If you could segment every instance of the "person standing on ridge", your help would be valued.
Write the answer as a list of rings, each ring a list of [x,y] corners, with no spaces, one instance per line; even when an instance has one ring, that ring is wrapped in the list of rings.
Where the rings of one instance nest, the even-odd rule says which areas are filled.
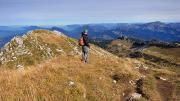
[[[88,36],[88,30],[86,30],[81,33],[81,37],[79,41],[79,45],[82,46],[82,61],[86,62],[84,63],[89,63],[89,50],[90,48]]]

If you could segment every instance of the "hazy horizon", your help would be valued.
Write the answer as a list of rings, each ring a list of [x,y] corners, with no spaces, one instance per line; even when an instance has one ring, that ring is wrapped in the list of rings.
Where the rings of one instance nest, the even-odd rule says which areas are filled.
[[[152,1],[144,0],[139,0],[133,1],[129,0],[123,1],[125,0],[90,0],[92,1],[80,0],[73,1],[67,0],[50,0],[52,1],[46,0],[16,0],[10,1],[4,0],[0,0],[0,14],[4,16],[0,16],[0,25],[2,26],[19,25],[35,25],[39,26],[48,25],[64,25],[81,24],[85,24],[112,23],[144,23],[157,21],[166,22],[180,22],[180,0],[150,0]]]
[[[32,24],[34,25],[29,24],[25,25],[27,24],[21,25],[0,25],[1,27],[5,26],[9,27],[7,26],[13,26],[11,27],[15,26],[14,27],[18,26],[16,27],[20,26],[18,27],[29,26],[37,26],[48,27],[57,26],[61,26],[76,25],[82,25],[97,24],[143,24],[155,22],[161,22],[166,24],[173,23],[180,23],[180,21],[174,22],[170,22],[156,21],[153,21],[149,22],[110,22],[102,23],[104,22],[100,23],[102,22],[98,23],[79,23],[65,24],[60,24],[62,23],[56,24],[38,24],[40,25],[36,24]]]

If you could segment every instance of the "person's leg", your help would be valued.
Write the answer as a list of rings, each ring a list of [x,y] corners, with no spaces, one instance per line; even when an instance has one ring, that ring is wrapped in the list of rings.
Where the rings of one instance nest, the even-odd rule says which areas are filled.
[[[88,64],[89,62],[89,47],[87,47],[87,59],[86,60]]]
[[[85,55],[84,52],[84,47],[82,45],[82,61],[84,61],[85,60],[84,55]]]
[[[86,46],[85,49],[85,62],[88,63],[89,63],[89,47]]]

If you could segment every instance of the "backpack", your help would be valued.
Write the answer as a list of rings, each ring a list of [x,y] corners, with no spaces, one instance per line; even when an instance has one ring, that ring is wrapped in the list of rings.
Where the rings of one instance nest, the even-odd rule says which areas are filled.
[[[79,40],[79,45],[82,46],[84,45],[84,41],[82,36]]]

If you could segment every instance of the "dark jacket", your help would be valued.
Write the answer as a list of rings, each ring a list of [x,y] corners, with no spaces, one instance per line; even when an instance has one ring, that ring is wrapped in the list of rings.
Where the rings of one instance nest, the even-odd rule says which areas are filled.
[[[84,46],[90,47],[89,42],[88,36],[89,35],[85,34],[82,33],[83,40],[84,44]]]

